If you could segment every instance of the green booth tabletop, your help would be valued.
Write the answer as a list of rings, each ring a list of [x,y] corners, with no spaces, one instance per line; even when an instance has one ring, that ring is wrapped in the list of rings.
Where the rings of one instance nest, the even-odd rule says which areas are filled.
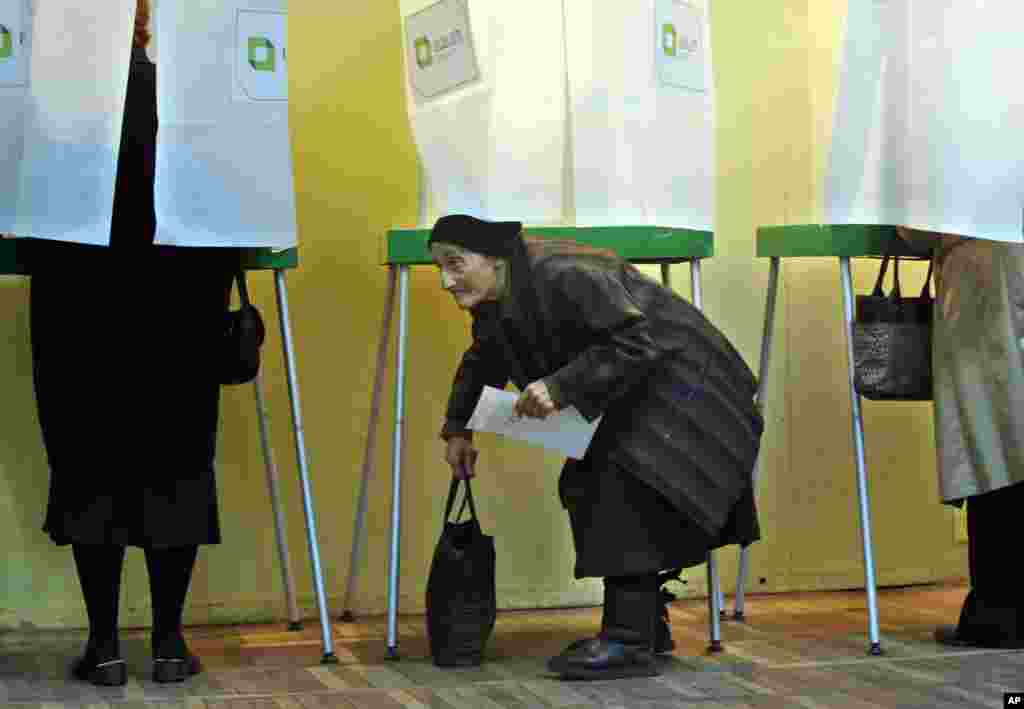
[[[709,231],[654,226],[550,227],[526,227],[523,231],[528,235],[554,239],[569,239],[589,246],[611,249],[624,259],[636,263],[669,263],[687,259],[712,257],[713,253],[713,233]],[[406,266],[432,263],[426,244],[430,234],[430,229],[391,229],[385,236],[382,264]]]
[[[897,227],[889,225],[837,224],[801,224],[780,226],[762,226],[757,229],[756,255],[760,257],[881,257],[887,254],[903,257],[921,257],[910,250],[897,233]]]

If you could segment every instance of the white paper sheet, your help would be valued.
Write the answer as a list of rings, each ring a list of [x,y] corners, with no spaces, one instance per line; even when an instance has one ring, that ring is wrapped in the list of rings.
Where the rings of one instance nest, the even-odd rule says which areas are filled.
[[[644,0],[636,2],[608,2],[604,0],[566,0],[566,45],[573,147],[572,166],[575,207],[578,225],[652,224],[700,229],[712,229],[714,206],[715,156],[714,94],[708,17],[704,0]]]
[[[294,189],[288,121],[286,0],[170,0],[156,3],[155,29],[158,47],[158,111],[161,123],[158,138],[155,193],[157,223],[156,243],[193,246],[256,247],[288,248],[296,243]]]
[[[0,0],[0,215],[0,230],[19,235],[105,245],[109,240],[113,196],[135,8],[134,0],[108,0],[98,3],[83,3],[78,0]]]
[[[488,219],[513,219],[532,224],[562,223],[566,136],[566,102],[563,15],[561,3],[548,0],[519,0],[513,4],[499,0],[401,0],[407,100],[410,121],[437,214],[460,212]],[[417,65],[416,57],[424,58],[423,41],[434,45],[434,63],[428,69]],[[454,61],[451,83],[435,75],[439,61]],[[448,39],[466,23],[457,18],[468,16],[469,35],[453,46]],[[436,23],[429,14],[440,15]]]
[[[575,407],[568,407],[549,416],[545,419],[519,418],[514,414],[514,405],[519,396],[513,393],[486,386],[467,426],[472,430],[496,433],[562,453],[571,458],[580,459],[584,457],[601,418],[588,423]]]
[[[1024,66],[1024,46],[1019,37],[1020,7],[997,0],[867,0],[849,3],[827,173],[824,184],[825,222],[897,224],[1000,241],[1020,242],[1024,237],[1024,109],[1024,87],[1015,78],[1016,67]]]

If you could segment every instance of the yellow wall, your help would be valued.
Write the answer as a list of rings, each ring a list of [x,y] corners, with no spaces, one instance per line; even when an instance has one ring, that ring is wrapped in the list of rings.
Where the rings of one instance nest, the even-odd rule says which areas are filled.
[[[288,279],[325,577],[335,613],[344,591],[386,280],[379,262],[381,236],[388,227],[415,224],[418,212],[417,162],[404,109],[397,2],[349,3],[291,0],[291,95],[302,264]],[[713,4],[713,41],[718,97],[719,169],[716,256],[704,265],[705,309],[756,367],[768,265],[754,258],[753,237],[757,224],[815,221],[820,209],[816,196],[831,112],[845,3],[814,0],[722,1]],[[842,333],[838,321],[838,267],[826,259],[787,262],[783,267],[759,499],[764,538],[753,550],[752,590],[853,587],[862,584]],[[81,625],[85,617],[69,551],[53,547],[39,530],[48,475],[34,411],[28,343],[27,284],[19,279],[1,279],[0,312],[6,313],[0,345],[0,527],[6,571],[0,579],[0,627]],[[203,549],[190,598],[188,622],[283,618],[284,611],[251,386],[224,391],[219,464],[223,545]],[[573,581],[571,537],[556,495],[558,458],[482,436],[478,504],[485,529],[497,536],[499,601],[505,607],[591,603],[600,599],[599,583]],[[962,575],[966,568],[963,545],[956,545],[953,515],[937,503],[930,410],[926,404],[865,404],[878,575],[882,583],[904,583]],[[412,274],[402,543],[401,610],[422,610],[423,589],[449,478],[436,434],[456,360],[468,342],[467,321],[439,290],[435,273],[419,268]],[[277,327],[271,327],[264,374],[274,445],[281,474],[291,548],[304,610],[312,611],[312,595]],[[361,568],[355,610],[381,613],[385,606],[390,488],[391,377],[389,372],[368,518],[368,545]],[[130,552],[122,604],[125,624],[148,624],[148,590],[140,552]],[[270,276],[258,273],[250,278],[257,303],[269,318],[275,311]],[[727,590],[733,585],[736,563],[733,549],[720,555]],[[855,266],[856,283],[863,291],[871,277],[871,265]],[[701,593],[704,585],[700,569],[690,573],[689,594]],[[688,296],[686,269],[678,267],[673,282]]]

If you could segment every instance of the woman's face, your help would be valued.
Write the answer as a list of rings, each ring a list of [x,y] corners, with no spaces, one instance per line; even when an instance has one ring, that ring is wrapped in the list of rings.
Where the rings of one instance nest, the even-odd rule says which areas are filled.
[[[464,310],[469,310],[484,302],[496,300],[498,296],[498,280],[496,267],[497,259],[467,250],[451,244],[441,243],[433,243],[430,248],[432,260],[440,270],[442,288],[451,294],[460,308]]]

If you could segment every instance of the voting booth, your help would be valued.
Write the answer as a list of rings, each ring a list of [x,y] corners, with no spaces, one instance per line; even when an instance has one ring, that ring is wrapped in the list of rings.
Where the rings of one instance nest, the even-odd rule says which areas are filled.
[[[843,37],[836,53],[835,102],[826,118],[830,129],[819,149],[824,170],[815,188],[821,208],[820,224],[777,223],[762,226],[757,232],[756,255],[770,259],[769,288],[762,343],[762,369],[770,353],[781,258],[836,257],[840,265],[841,318],[846,344],[848,386],[852,412],[851,425],[868,615],[869,653],[883,654],[879,627],[864,428],[860,397],[855,389],[852,338],[855,299],[850,259],[891,255],[914,258],[897,233],[898,226],[1006,242],[1024,240],[1024,145],[1019,138],[1024,127],[1024,98],[1019,82],[1010,81],[1012,69],[1024,62],[1024,50],[1015,31],[1016,7],[988,0],[906,0],[902,2],[846,2]],[[743,552],[738,583],[736,616],[743,615],[743,582],[749,567]]]
[[[898,225],[997,241],[1020,242],[1024,237],[1024,143],[1019,139],[1024,125],[1024,88],[1014,78],[1014,68],[1024,64],[1024,49],[1017,28],[1020,8],[991,0],[972,1],[958,0],[908,0],[899,3],[849,2],[843,42],[839,55],[838,84],[823,189],[824,223]]]
[[[157,220],[156,244],[229,248],[237,255],[243,270],[273,270],[313,576],[326,663],[335,660],[319,556],[284,272],[297,266],[295,206],[288,118],[287,0],[154,0],[152,21],[157,69],[157,109],[160,123],[156,148],[155,205]],[[4,239],[0,246],[0,273],[30,275],[34,239],[103,246],[109,245],[115,181],[136,8],[135,0],[83,4],[74,0],[0,0],[0,233],[32,239]],[[254,390],[291,628],[300,626],[261,384],[257,376]]]
[[[367,483],[372,473],[372,452],[395,299],[398,307],[387,640],[389,656],[397,659],[397,611],[406,346],[408,335],[408,268],[431,263],[426,244],[432,214],[465,213],[484,219],[521,221],[535,237],[568,239],[613,250],[634,263],[659,263],[667,286],[671,263],[690,263],[693,303],[701,305],[700,259],[713,255],[712,218],[714,195],[713,93],[707,8],[702,0],[649,0],[633,3],[607,3],[597,0],[527,1],[511,4],[490,0],[404,0],[400,3],[408,114],[423,169],[420,229],[392,229],[385,235],[382,261],[391,270],[379,347],[370,425],[345,603],[347,619],[364,531]],[[713,555],[708,561],[711,650],[721,650],[719,617],[722,600]]]

